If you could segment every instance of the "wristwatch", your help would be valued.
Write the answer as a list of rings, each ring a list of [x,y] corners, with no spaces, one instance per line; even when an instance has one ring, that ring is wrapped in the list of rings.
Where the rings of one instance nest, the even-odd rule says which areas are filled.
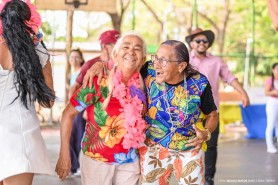
[[[208,128],[205,128],[204,131],[206,131],[207,135],[206,136],[206,140],[204,141],[209,141],[211,138],[211,133]]]

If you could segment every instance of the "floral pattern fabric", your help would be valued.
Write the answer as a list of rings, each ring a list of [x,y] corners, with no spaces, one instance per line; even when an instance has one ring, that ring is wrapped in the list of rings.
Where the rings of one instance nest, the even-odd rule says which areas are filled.
[[[123,146],[123,139],[127,132],[125,125],[126,119],[124,114],[121,110],[123,109],[118,99],[112,96],[108,105],[104,111],[103,106],[103,100],[107,97],[108,93],[108,88],[106,82],[106,77],[103,78],[100,85],[97,84],[97,77],[94,77],[92,89],[90,89],[87,87],[83,89],[82,87],[76,91],[70,100],[71,103],[79,112],[86,109],[88,116],[84,135],[82,141],[82,150],[85,155],[90,157],[96,160],[104,162],[111,164],[118,164],[129,163],[133,162],[138,159],[138,150],[131,147],[127,149],[127,148]]]
[[[148,111],[145,117],[146,120],[149,125],[146,132],[146,137],[155,143],[161,144],[163,147],[179,151],[183,151],[191,149],[193,147],[186,147],[188,140],[197,136],[192,126],[194,124],[198,121],[201,111],[200,107],[201,105],[201,96],[205,89],[208,83],[207,77],[199,73],[195,75],[186,78],[186,83],[183,81],[178,84],[172,85],[168,84],[162,85],[156,83],[155,78],[155,72],[152,66],[148,65],[148,74],[144,80],[146,85],[148,96]]]
[[[158,144],[153,144],[155,145],[150,145],[141,147],[139,151],[140,155],[141,173],[142,185],[148,185],[146,184],[157,185],[169,185],[171,175],[173,172],[180,185],[181,184],[188,185],[193,185],[204,184],[205,181],[204,176],[204,151],[200,150],[199,152],[183,151],[178,151],[165,148]]]

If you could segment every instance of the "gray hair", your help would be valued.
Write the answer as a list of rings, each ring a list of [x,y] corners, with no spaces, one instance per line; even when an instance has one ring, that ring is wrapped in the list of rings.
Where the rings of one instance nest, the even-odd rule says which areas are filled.
[[[114,55],[114,53],[118,52],[122,43],[123,43],[124,38],[128,36],[135,36],[139,38],[142,42],[143,57],[145,57],[147,53],[146,47],[146,43],[142,36],[137,32],[133,30],[131,31],[129,31],[122,35],[121,36],[117,41],[112,51],[112,58],[115,62]]]
[[[134,36],[138,38],[142,41],[142,47],[143,57],[145,57],[147,53],[146,48],[146,44],[144,40],[140,34],[134,31],[129,31],[124,34],[119,38],[114,46],[113,50],[112,51],[112,60],[114,60],[116,62],[113,67],[113,68],[110,72],[108,78],[107,87],[108,85],[109,92],[108,96],[105,99],[103,103],[103,108],[104,110],[107,108],[108,104],[110,101],[112,95],[113,87],[112,78],[116,70],[118,64],[117,63],[114,57],[114,53],[118,52],[122,43],[123,43],[124,38],[128,36]],[[140,89],[143,90],[144,90],[144,84],[143,79],[141,75],[139,75],[140,85]]]

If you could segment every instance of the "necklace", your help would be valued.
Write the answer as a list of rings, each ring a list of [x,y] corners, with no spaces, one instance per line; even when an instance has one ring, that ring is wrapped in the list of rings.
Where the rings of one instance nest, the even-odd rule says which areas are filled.
[[[181,126],[185,127],[186,126],[182,123],[188,118],[188,102],[186,101],[189,93],[187,89],[187,84],[186,77],[184,74],[184,86],[180,94],[178,95],[182,96],[179,100],[175,100],[180,102],[175,104],[180,108],[178,109],[174,107],[171,107],[169,102],[170,98],[168,100],[167,97],[167,90],[165,82],[163,84],[164,88],[163,95],[163,99],[165,103],[166,107],[167,105],[166,112],[168,113],[170,120],[171,126],[170,130],[172,134],[173,133],[177,130],[176,129],[181,127]],[[185,110],[185,114],[184,114],[182,109],[181,108],[181,101],[185,99],[182,98],[185,96],[186,107]],[[177,95],[173,95],[178,99],[179,98]]]
[[[135,148],[139,148],[141,144],[142,143],[143,143],[145,139],[145,135],[144,130],[146,126],[146,123],[141,114],[143,107],[143,103],[137,96],[133,97],[131,96],[130,91],[130,87],[133,86],[140,88],[139,73],[135,73],[128,81],[126,85],[122,81],[123,76],[121,71],[118,71],[114,73],[113,78],[113,83],[114,87],[112,92],[113,96],[114,97],[119,100],[121,107],[124,107],[123,108],[119,110],[124,114],[125,119],[125,123],[124,125],[126,129],[127,133],[125,135],[123,139],[123,147],[126,149]]]

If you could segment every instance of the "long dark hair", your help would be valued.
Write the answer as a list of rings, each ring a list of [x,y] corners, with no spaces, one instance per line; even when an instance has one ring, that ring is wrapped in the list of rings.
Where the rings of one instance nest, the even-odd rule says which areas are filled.
[[[187,48],[183,42],[175,40],[167,40],[160,44],[163,45],[168,45],[173,47],[174,48],[177,60],[181,62],[185,62],[187,63],[187,67],[184,69],[186,74],[190,76],[190,75],[194,75],[198,73],[197,71],[193,69],[193,68],[189,62],[189,53]]]
[[[271,86],[273,90],[274,88],[274,75],[272,71],[271,77]],[[278,63],[274,63],[272,66],[272,70],[278,65]]]
[[[30,35],[35,35],[34,31],[24,23],[29,20],[31,16],[31,12],[27,4],[21,0],[13,0],[6,3],[0,15],[2,22],[3,32],[3,36],[10,51],[12,56],[13,62],[13,69],[15,73],[15,78],[14,82],[18,95],[13,101],[20,97],[22,103],[28,110],[28,100],[35,101],[37,100],[40,105],[47,107],[51,107],[51,101],[55,101],[55,96],[50,88],[46,85],[44,77],[42,72],[42,68],[38,54],[36,52],[35,45]],[[45,47],[43,43],[41,44]]]

